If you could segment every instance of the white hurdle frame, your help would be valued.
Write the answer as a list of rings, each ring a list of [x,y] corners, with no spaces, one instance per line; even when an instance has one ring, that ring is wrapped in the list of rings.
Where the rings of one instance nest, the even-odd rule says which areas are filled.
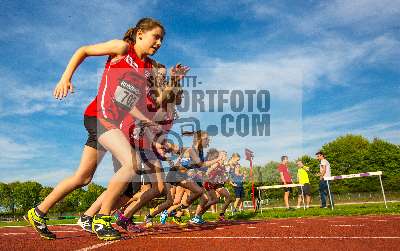
[[[366,177],[375,176],[379,176],[380,183],[385,206],[387,209],[387,203],[385,194],[381,177],[382,175],[382,171],[377,171],[375,172],[369,172],[354,174],[343,175],[337,176],[324,177],[324,180],[327,181],[327,184],[330,201],[331,209],[334,210],[334,207],[332,203],[332,197],[330,188],[329,183],[329,181],[344,179],[355,178]]]
[[[262,190],[275,189],[279,188],[294,187],[300,187],[301,189],[301,193],[303,205],[303,210],[305,210],[304,196],[303,189],[304,184],[289,184],[285,185],[281,185],[263,186],[257,187],[257,189],[259,193],[259,198],[261,201],[261,192]],[[263,212],[262,205],[260,205],[260,209],[262,215]]]

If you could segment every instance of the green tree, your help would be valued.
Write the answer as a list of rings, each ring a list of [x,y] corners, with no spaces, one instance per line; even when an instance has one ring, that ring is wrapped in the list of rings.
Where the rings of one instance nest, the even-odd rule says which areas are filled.
[[[1,207],[7,210],[7,212],[14,212],[14,201],[13,197],[12,190],[11,186],[5,183],[0,183],[0,207]]]
[[[33,207],[37,205],[40,201],[40,192],[42,189],[42,185],[37,182],[32,181],[28,181],[26,182],[20,183],[16,185],[14,191],[13,190],[13,195],[15,199],[15,203],[19,209],[23,211],[24,212]]]
[[[52,192],[53,188],[51,187],[43,187],[40,192],[39,196],[39,200],[42,201]]]
[[[361,172],[368,171],[363,164],[364,159],[368,150],[370,144],[368,140],[360,135],[355,135],[347,134],[349,135],[342,136],[329,143],[322,146],[322,151],[326,154],[326,159],[330,162],[332,171],[332,175],[336,175],[350,173],[357,173]]]
[[[65,206],[65,212],[80,212],[82,211],[82,207],[81,207],[83,199],[84,201],[85,192],[82,188],[75,190],[67,196],[66,196],[64,200]],[[83,209],[86,210],[87,208]]]
[[[377,138],[375,138],[370,144],[366,153],[364,161],[364,165],[368,168],[368,171],[383,171],[383,176],[382,176],[385,187],[386,190],[399,191],[400,189],[400,146],[388,142]],[[381,188],[379,183],[376,178],[373,182],[373,187],[375,190]],[[366,186],[371,186],[372,184],[370,183]]]
[[[349,134],[347,135],[338,137],[333,141],[322,146],[322,150],[326,156],[326,159],[330,162],[332,175],[347,174],[365,172],[370,171],[369,167],[364,165],[364,161],[370,144],[368,140],[360,135],[355,135]],[[368,179],[346,179],[341,181],[331,182],[332,190],[340,193],[345,192],[365,192],[368,185]]]
[[[90,207],[93,202],[105,191],[105,188],[101,186],[94,183],[92,183],[88,185],[87,190],[84,194],[82,198],[81,205],[80,205],[83,210],[85,210]]]

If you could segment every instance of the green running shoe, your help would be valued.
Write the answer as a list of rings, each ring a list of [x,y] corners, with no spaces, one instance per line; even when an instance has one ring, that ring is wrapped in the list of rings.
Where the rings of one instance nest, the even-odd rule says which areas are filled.
[[[28,211],[26,215],[23,216],[24,219],[38,232],[41,237],[45,239],[52,240],[56,239],[56,235],[49,230],[47,226],[46,221],[49,220],[45,217],[40,216],[36,213],[35,208],[33,208]]]
[[[108,241],[117,240],[121,238],[120,234],[117,230],[113,228],[111,224],[112,216],[98,214],[94,216],[92,224],[92,228],[93,232],[97,235],[100,240],[104,240]]]

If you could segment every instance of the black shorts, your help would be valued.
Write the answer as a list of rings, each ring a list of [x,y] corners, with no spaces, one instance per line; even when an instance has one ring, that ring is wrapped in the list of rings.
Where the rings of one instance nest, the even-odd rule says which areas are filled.
[[[311,185],[308,183],[304,184],[304,185],[302,189],[303,189],[303,196],[308,195],[306,196],[311,196]],[[299,195],[301,195],[301,188],[299,188]]]
[[[243,198],[244,196],[244,188],[243,186],[239,186],[235,187],[234,185],[233,189],[234,187],[235,198]]]
[[[285,187],[283,188],[284,192],[287,192],[292,193],[292,187]]]
[[[106,149],[98,143],[98,137],[102,134],[108,130],[100,123],[98,121],[97,117],[91,116],[84,116],[84,125],[88,133],[88,138],[85,145],[101,151],[106,151]]]
[[[140,170],[139,170],[137,175],[135,177],[131,182],[129,182],[128,186],[124,192],[123,194],[129,197],[133,197],[133,195],[140,191],[142,185],[145,184],[149,184],[151,183],[149,175],[146,171]],[[121,167],[121,165],[117,159],[113,156],[112,159],[114,168],[114,172],[117,172]]]

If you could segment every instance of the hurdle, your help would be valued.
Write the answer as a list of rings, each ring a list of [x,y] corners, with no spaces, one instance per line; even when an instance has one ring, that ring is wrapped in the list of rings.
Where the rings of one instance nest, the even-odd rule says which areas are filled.
[[[261,201],[261,191],[263,190],[274,189],[290,187],[299,187],[301,188],[301,192],[303,205],[303,210],[305,210],[305,206],[303,192],[303,184],[288,184],[286,185],[281,185],[263,186],[257,187],[257,189],[259,193],[259,198]],[[263,212],[262,205],[260,205],[260,209],[262,215]]]
[[[332,203],[332,199],[331,190],[329,185],[329,181],[344,179],[355,178],[366,177],[375,176],[379,176],[379,177],[381,188],[382,193],[386,209],[387,207],[387,203],[385,194],[384,190],[381,175],[382,177],[382,171],[378,171],[374,172],[369,172],[354,174],[343,175],[337,176],[324,177],[324,181],[325,179],[327,182],[328,191],[330,200],[331,209],[334,210],[334,206]]]

